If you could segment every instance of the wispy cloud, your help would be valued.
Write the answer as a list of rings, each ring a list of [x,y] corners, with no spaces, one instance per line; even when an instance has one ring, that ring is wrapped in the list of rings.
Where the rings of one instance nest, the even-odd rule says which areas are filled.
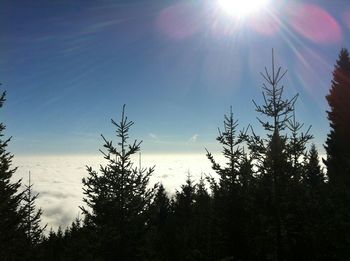
[[[198,134],[194,134],[188,141],[189,142],[194,142],[192,143],[196,142],[199,136]]]
[[[157,135],[156,135],[153,133],[149,133],[148,136],[153,139],[158,139]]]

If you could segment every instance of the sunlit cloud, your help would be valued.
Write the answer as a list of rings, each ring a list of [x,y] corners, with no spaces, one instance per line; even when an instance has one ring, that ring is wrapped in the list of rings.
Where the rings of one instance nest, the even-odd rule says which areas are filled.
[[[342,38],[342,33],[341,28],[335,18],[325,10],[318,6],[313,4],[299,4],[301,5],[296,5],[289,9],[289,15],[290,23],[295,32],[299,33],[300,35],[313,42],[321,44],[330,44],[339,42]]]

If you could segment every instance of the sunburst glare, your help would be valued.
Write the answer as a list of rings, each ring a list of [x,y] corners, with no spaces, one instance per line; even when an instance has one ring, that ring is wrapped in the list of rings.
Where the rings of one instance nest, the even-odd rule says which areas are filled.
[[[218,0],[218,2],[223,11],[229,15],[235,17],[242,18],[252,14],[260,11],[264,8],[266,8],[269,2],[269,0]]]

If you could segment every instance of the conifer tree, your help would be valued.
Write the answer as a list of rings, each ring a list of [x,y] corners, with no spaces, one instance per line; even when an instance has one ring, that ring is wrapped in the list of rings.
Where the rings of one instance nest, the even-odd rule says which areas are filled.
[[[141,169],[133,166],[131,156],[139,151],[141,142],[136,140],[132,143],[128,143],[130,126],[131,128],[134,123],[128,120],[125,114],[125,104],[123,108],[120,122],[111,121],[116,128],[116,135],[120,139],[116,147],[102,135],[106,152],[101,151],[108,163],[106,166],[100,166],[100,174],[89,167],[87,168],[89,176],[83,180],[85,198],[82,200],[88,205],[81,208],[86,217],[86,225],[90,227],[95,237],[96,250],[95,252],[96,258],[101,258],[105,260],[142,260],[142,244],[145,234],[150,223],[149,210],[152,199],[154,195],[154,189],[149,189],[149,179],[155,168]]]
[[[232,106],[230,109],[230,114],[224,116],[224,130],[222,131],[218,128],[219,134],[216,140],[223,146],[222,155],[228,160],[225,167],[220,166],[216,161],[211,153],[207,149],[207,158],[211,161],[213,170],[219,175],[220,179],[220,185],[221,187],[225,186],[225,189],[232,189],[233,185],[238,183],[240,178],[239,173],[240,163],[244,154],[243,149],[239,146],[244,142],[243,135],[237,135],[237,131],[238,121],[233,119]]]
[[[336,252],[339,260],[346,260],[350,255],[349,245],[350,241],[350,213],[349,207],[350,203],[350,153],[349,149],[350,145],[350,105],[349,101],[350,97],[350,56],[348,50],[343,47],[340,52],[334,68],[331,88],[330,93],[326,96],[330,109],[327,113],[331,129],[327,137],[325,146],[327,157],[324,161],[327,169],[327,173],[329,184],[333,209],[325,209],[337,214],[328,215],[328,221],[332,219],[328,238],[327,247],[330,253]]]
[[[155,195],[154,200],[152,204],[152,229],[148,236],[149,236],[151,252],[152,260],[161,260],[165,261],[170,259],[168,258],[172,243],[169,237],[170,231],[170,222],[172,213],[170,200],[163,185],[164,184],[160,184]]]
[[[155,195],[154,200],[152,204],[154,210],[153,219],[153,223],[159,226],[163,225],[166,221],[169,216],[170,212],[170,201],[168,197],[164,187],[163,184],[160,184]]]
[[[286,145],[287,152],[292,169],[291,171],[292,179],[298,184],[301,180],[303,175],[307,157],[306,152],[306,145],[313,137],[309,132],[312,126],[309,126],[305,133],[302,131],[304,124],[300,123],[301,122],[296,121],[295,108],[292,113],[292,116],[286,123],[287,128],[290,130],[290,136],[289,141]]]
[[[205,180],[202,175],[196,186],[194,210],[194,221],[193,219],[194,232],[193,237],[195,238],[195,242],[194,247],[196,251],[196,260],[213,260],[214,253],[214,249],[212,247],[212,219],[213,215],[212,210],[212,200],[206,188],[206,184]]]
[[[6,139],[4,136],[5,125],[0,122],[0,256],[2,260],[22,260],[24,256],[20,257],[16,256],[19,252],[17,248],[21,249],[23,240],[25,236],[23,228],[23,220],[25,215],[25,211],[21,206],[23,192],[18,192],[21,185],[21,180],[14,182],[11,179],[16,171],[17,168],[11,168],[13,156],[6,150],[11,138]],[[0,108],[4,106],[6,92],[3,92],[0,96]]]
[[[174,237],[173,247],[171,251],[171,260],[180,260],[192,261],[196,260],[194,249],[195,244],[194,231],[194,209],[195,201],[196,185],[189,173],[184,185],[182,185],[180,190],[176,192],[172,205],[174,214],[172,224],[172,233]]]
[[[220,258],[234,256],[241,259],[244,251],[242,236],[243,228],[245,221],[245,205],[247,202],[243,190],[245,190],[251,177],[252,173],[248,171],[249,160],[247,155],[243,149],[243,145],[246,135],[244,131],[237,133],[238,122],[233,119],[232,107],[229,115],[225,115],[224,120],[224,128],[222,132],[219,128],[219,134],[216,140],[223,146],[222,154],[227,161],[225,166],[221,166],[216,161],[211,153],[207,149],[207,157],[212,164],[212,169],[219,175],[219,183],[215,179],[211,179],[211,186],[213,194],[213,210],[215,214],[215,219],[213,231],[213,248],[216,252],[215,257]]]
[[[350,143],[350,102],[349,104],[350,96],[350,59],[348,49],[342,49],[340,52],[339,57],[334,68],[332,84],[329,94],[326,96],[330,109],[327,113],[331,129],[328,135],[325,147],[327,154],[327,158],[324,162],[327,168],[327,174],[329,177],[330,184],[334,184],[340,186],[345,186],[350,189],[350,149],[349,151]]]
[[[40,221],[41,222],[42,209],[40,208],[36,211],[35,201],[39,194],[33,194],[33,185],[31,182],[31,174],[29,171],[29,178],[28,185],[24,186],[26,187],[23,199],[23,202],[25,207],[26,215],[24,225],[25,232],[28,240],[31,247],[37,246],[42,240],[44,230],[47,226],[41,227]]]
[[[307,156],[307,163],[305,173],[305,183],[313,188],[314,188],[324,183],[325,180],[323,172],[319,162],[319,158],[317,150],[315,145],[313,143]]]
[[[270,244],[259,243],[263,248],[258,250],[258,255],[263,256],[268,256],[273,260],[284,260],[290,253],[292,246],[288,243],[291,239],[288,225],[291,221],[287,218],[292,210],[286,207],[293,201],[288,199],[292,192],[290,182],[295,174],[292,163],[289,159],[293,158],[291,151],[295,153],[294,157],[298,157],[299,151],[302,151],[302,144],[298,144],[297,133],[299,126],[293,119],[294,105],[298,96],[296,95],[290,99],[284,98],[284,87],[281,82],[287,71],[282,72],[281,67],[275,68],[275,63],[274,54],[272,50],[272,67],[270,73],[265,66],[265,73],[260,73],[266,82],[263,85],[263,97],[264,101],[263,105],[259,105],[253,100],[257,112],[261,114],[265,118],[258,118],[259,122],[267,132],[267,138],[262,138],[253,131],[252,136],[248,138],[248,145],[250,149],[252,157],[256,161],[257,174],[260,180],[260,185],[258,196],[263,207],[260,213],[260,219],[266,222],[260,225],[265,228],[261,234],[257,233],[259,240],[264,240]],[[286,130],[289,127],[295,132],[289,140]],[[271,231],[266,234],[265,231]],[[292,146],[292,150],[288,149]]]

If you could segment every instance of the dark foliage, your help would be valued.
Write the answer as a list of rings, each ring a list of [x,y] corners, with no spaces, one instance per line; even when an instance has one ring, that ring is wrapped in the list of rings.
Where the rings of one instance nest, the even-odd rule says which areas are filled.
[[[11,167],[13,155],[6,151],[9,142],[11,138],[7,139],[4,136],[5,125],[0,122],[0,254],[1,260],[24,260],[25,258],[18,249],[23,249],[25,245],[25,236],[23,222],[26,213],[24,208],[21,204],[24,193],[19,191],[21,184],[21,180],[14,182],[12,178],[17,169]],[[6,92],[3,92],[0,96],[0,108],[4,106]]]
[[[349,104],[350,96],[350,59],[348,49],[342,49],[340,53],[333,72],[333,77],[332,84],[329,95],[326,97],[331,110],[327,112],[331,130],[327,137],[326,146],[327,158],[325,161],[327,168],[330,183],[334,183],[337,185],[350,187],[350,153],[349,149],[350,143],[350,102]]]
[[[143,248],[146,233],[150,225],[150,208],[152,200],[154,196],[154,190],[148,187],[149,180],[154,168],[147,169],[134,167],[130,157],[139,151],[141,142],[135,141],[129,145],[128,141],[129,137],[128,133],[130,128],[134,123],[128,120],[124,113],[125,106],[124,105],[120,122],[118,124],[112,119],[112,123],[116,128],[116,134],[119,139],[118,148],[113,145],[112,141],[108,141],[102,136],[105,142],[104,146],[106,152],[101,151],[109,165],[100,167],[100,174],[88,167],[89,176],[83,180],[86,207],[80,207],[86,217],[84,226],[88,227],[91,231],[92,240],[93,244],[90,249],[93,253],[95,259],[110,260],[114,260],[119,257],[122,260],[141,260],[147,254]]]
[[[333,77],[332,84],[329,95],[326,96],[330,109],[327,113],[331,128],[327,138],[325,147],[327,154],[327,158],[324,162],[327,168],[327,174],[329,179],[329,183],[332,195],[331,208],[336,214],[328,217],[332,221],[331,231],[328,233],[334,236],[333,241],[330,245],[334,247],[336,254],[332,253],[336,257],[344,260],[349,258],[350,254],[349,247],[350,243],[350,155],[349,149],[350,143],[350,105],[349,101],[350,97],[350,59],[348,49],[342,49],[340,53],[333,72]]]

